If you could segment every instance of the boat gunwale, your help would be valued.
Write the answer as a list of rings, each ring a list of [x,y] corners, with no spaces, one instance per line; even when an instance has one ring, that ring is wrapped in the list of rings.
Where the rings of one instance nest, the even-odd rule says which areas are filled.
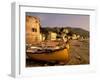
[[[49,51],[51,52],[47,51],[44,51],[40,53],[36,52],[28,52],[26,51],[27,54],[30,54],[28,53],[33,54],[47,54],[51,53],[51,54],[57,51],[63,50],[64,49],[68,49],[66,47],[62,48]]]

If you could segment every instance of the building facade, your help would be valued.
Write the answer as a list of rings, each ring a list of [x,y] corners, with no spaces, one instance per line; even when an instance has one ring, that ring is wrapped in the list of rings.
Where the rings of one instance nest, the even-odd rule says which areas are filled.
[[[32,44],[37,41],[37,42],[40,41],[40,21],[38,17],[30,16],[26,16],[26,44]]]
[[[49,40],[56,40],[57,35],[58,34],[54,32],[49,32],[48,39]]]

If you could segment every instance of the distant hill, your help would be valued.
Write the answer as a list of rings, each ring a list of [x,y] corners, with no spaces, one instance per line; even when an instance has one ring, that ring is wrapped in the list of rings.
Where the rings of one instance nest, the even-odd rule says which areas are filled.
[[[81,36],[85,37],[89,37],[89,31],[83,30],[85,29],[78,28],[66,27],[41,27],[41,32],[45,34],[46,34],[50,31],[55,32],[58,34],[60,32],[61,33],[63,29],[68,29],[69,31],[69,33],[70,35],[75,34],[79,34]]]
[[[79,28],[66,27],[69,31],[73,33],[78,34],[81,36],[85,37],[89,37],[89,31]]]

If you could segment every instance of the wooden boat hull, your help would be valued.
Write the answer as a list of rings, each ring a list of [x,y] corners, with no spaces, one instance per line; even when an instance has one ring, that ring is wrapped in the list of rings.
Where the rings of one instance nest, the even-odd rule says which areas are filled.
[[[69,56],[68,49],[66,48],[64,49],[63,49],[49,53],[36,54],[28,52],[27,53],[28,57],[34,60],[44,61],[51,62],[56,62],[67,63],[68,61]]]

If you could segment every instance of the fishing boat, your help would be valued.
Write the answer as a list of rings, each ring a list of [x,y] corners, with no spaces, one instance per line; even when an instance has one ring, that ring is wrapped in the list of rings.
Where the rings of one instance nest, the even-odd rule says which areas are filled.
[[[42,61],[51,62],[57,62],[65,64],[67,63],[69,58],[69,54],[68,49],[69,51],[69,46],[67,43],[66,46],[62,46],[50,47],[51,46],[47,47],[47,46],[43,48],[39,47],[31,47],[31,49],[27,49],[26,52],[28,57],[34,60]]]

